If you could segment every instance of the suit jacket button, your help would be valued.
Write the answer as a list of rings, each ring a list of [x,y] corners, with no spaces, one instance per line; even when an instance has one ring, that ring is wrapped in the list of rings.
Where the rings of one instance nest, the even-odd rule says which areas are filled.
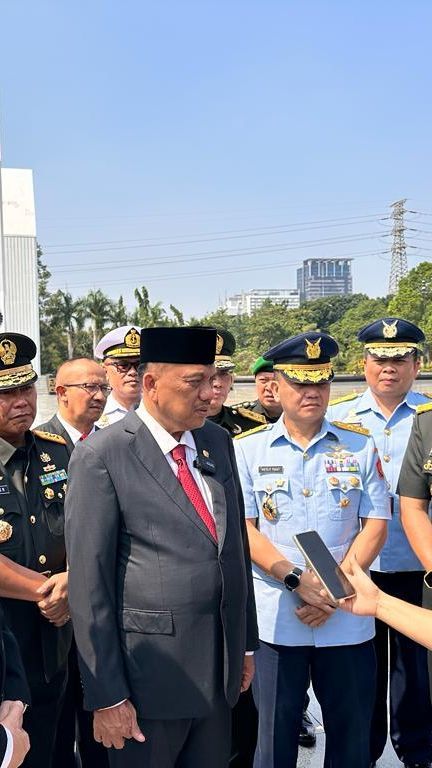
[[[38,559],[40,564],[43,565],[47,564],[46,563],[46,556],[42,554],[43,555],[40,555]]]

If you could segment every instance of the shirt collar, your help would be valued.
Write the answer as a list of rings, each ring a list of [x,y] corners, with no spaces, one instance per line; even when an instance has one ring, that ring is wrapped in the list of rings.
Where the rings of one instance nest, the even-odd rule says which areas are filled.
[[[135,412],[148,428],[164,455],[170,454],[173,449],[180,444],[184,445],[197,453],[195,442],[191,431],[185,431],[178,442],[147,410],[142,401]]]
[[[12,445],[4,439],[0,437],[0,461],[4,466],[13,455],[16,449],[16,447]]]
[[[128,409],[119,403],[111,392],[108,396],[104,410],[104,414],[111,414],[119,411],[124,414],[128,413]]]
[[[383,414],[382,413],[378,404],[376,401],[370,388],[368,387],[359,399],[357,406],[354,409],[357,414],[371,410],[377,413]],[[415,410],[418,403],[412,390],[410,390],[405,396],[401,402],[396,406],[395,411],[404,404],[408,406],[410,409]]]
[[[65,420],[59,412],[57,412],[57,417],[60,422],[68,434],[70,438],[74,445],[79,441],[83,433],[75,428],[75,427]],[[95,427],[94,424],[92,428],[87,435],[88,436],[95,432]]]
[[[270,436],[270,444],[275,443],[278,439],[283,438],[290,443],[294,443],[287,430],[283,418],[283,413],[274,424]],[[319,431],[317,433],[310,441],[309,445],[314,444],[320,440],[328,434],[334,435],[337,438],[336,432],[332,428],[331,424],[324,418]]]

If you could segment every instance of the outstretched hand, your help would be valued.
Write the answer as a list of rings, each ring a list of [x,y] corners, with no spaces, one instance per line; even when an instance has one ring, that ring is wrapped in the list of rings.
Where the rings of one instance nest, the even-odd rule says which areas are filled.
[[[339,602],[341,608],[346,611],[356,615],[372,616],[376,615],[377,608],[380,592],[378,588],[362,569],[354,556],[348,559],[348,568],[344,567],[345,572],[356,593],[354,597],[342,599]]]

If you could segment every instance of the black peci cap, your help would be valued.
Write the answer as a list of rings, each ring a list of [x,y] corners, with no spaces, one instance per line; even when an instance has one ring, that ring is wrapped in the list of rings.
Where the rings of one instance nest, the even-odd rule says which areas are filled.
[[[140,359],[141,363],[151,362],[158,363],[192,364],[211,365],[215,360],[216,340],[217,334],[216,329],[205,327],[162,327],[146,328],[141,330]]]

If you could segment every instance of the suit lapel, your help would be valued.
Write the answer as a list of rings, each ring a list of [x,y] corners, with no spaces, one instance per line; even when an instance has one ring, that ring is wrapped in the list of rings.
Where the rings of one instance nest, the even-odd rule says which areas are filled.
[[[197,527],[214,543],[213,538],[188,498],[148,428],[134,412],[130,412],[123,420],[126,431],[131,432],[133,436],[130,444],[130,448],[163,491],[169,498],[193,524]]]
[[[69,454],[70,455],[74,448],[74,444],[69,435],[69,434],[60,421],[56,414],[54,416],[49,424],[49,426],[53,433],[57,434],[63,437],[66,441]]]
[[[213,509],[213,513],[215,520],[218,538],[218,543],[219,551],[222,549],[226,532],[227,514],[226,501],[224,487],[216,477],[211,474],[203,472],[203,477],[210,489],[212,497]],[[198,453],[198,457],[207,457],[214,459],[212,455],[212,448],[208,443],[205,437],[202,437],[202,430],[194,430],[193,435]],[[217,464],[216,466],[216,474],[217,472]]]

